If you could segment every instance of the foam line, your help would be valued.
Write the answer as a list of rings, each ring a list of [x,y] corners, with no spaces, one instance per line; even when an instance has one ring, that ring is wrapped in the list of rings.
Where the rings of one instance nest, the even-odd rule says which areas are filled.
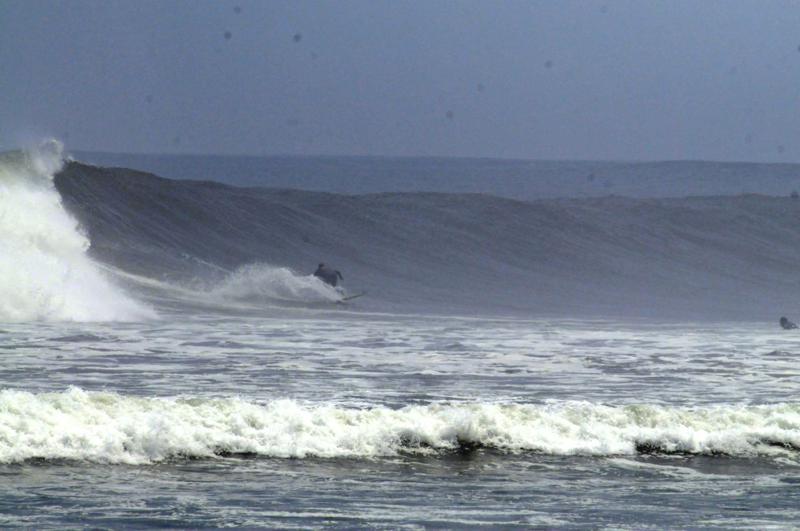
[[[246,454],[277,458],[367,458],[411,453],[432,454],[484,447],[503,452],[533,452],[556,455],[615,456],[651,453],[751,456],[793,456],[800,447],[800,404],[683,408],[648,405],[616,407],[585,402],[555,402],[543,404],[441,403],[391,409],[380,405],[362,409],[342,407],[335,404],[306,404],[291,400],[274,400],[262,403],[238,398],[181,397],[168,399],[129,396],[71,388],[63,392],[38,394],[9,390],[0,391],[0,462],[9,463],[38,458],[85,460],[95,462],[145,464],[175,458]]]

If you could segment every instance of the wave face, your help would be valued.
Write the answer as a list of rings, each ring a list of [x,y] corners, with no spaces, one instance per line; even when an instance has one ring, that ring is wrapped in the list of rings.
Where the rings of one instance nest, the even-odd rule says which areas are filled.
[[[56,320],[90,321],[95,320],[130,320],[152,316],[152,311],[130,299],[106,279],[88,256],[89,242],[75,219],[64,209],[60,196],[53,185],[53,175],[62,167],[61,145],[53,140],[41,146],[38,150],[4,154],[0,158],[0,249],[0,321]]]
[[[72,388],[64,392],[36,394],[8,390],[0,391],[0,463],[15,463],[33,459],[70,459],[112,463],[146,464],[174,458],[243,454],[282,458],[355,458],[391,456],[407,453],[433,454],[481,447],[506,452],[532,452],[554,455],[614,456],[647,453],[749,456],[795,454],[800,448],[800,405],[785,405],[682,408],[647,405],[613,407],[583,402],[557,402],[542,404],[453,403],[409,406],[397,410],[381,406],[357,409],[280,400],[258,403],[236,398],[141,398]]]
[[[343,272],[347,290],[369,292],[356,306],[372,310],[426,311],[449,313],[619,317],[636,316],[688,319],[773,319],[793,311],[800,296],[796,265],[800,262],[800,202],[787,197],[744,196],[643,199],[613,197],[523,202],[483,195],[412,193],[350,196],[300,191],[233,187],[213,182],[175,181],[132,170],[99,168],[71,162],[57,175],[56,184],[66,204],[92,236],[92,257],[128,272],[186,285],[213,286],[240,299],[264,297],[310,299],[314,286],[300,287],[319,262],[327,262]],[[274,273],[281,267],[293,272],[291,276]]]

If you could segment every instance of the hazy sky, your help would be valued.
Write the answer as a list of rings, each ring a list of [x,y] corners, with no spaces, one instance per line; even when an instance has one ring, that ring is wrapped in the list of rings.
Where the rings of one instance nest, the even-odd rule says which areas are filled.
[[[68,148],[105,151],[261,154],[446,155],[555,159],[702,159],[800,162],[800,2],[795,0],[579,1],[252,1],[66,1],[0,0],[0,148],[14,147],[47,134],[64,140]]]

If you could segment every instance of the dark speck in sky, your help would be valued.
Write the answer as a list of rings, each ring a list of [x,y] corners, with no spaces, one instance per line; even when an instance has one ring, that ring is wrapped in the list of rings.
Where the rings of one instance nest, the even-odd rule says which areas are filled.
[[[182,139],[181,138],[179,135],[177,135],[173,137],[172,141],[175,146],[180,145]]]
[[[229,31],[225,31],[224,36],[225,40],[230,40],[232,36],[232,33]]]
[[[483,84],[482,83],[478,83],[476,88],[478,92],[483,92],[485,88]]]
[[[552,68],[554,63],[553,62],[552,60],[546,60],[544,64],[545,68],[549,68],[548,69]]]
[[[151,94],[147,94],[145,98],[146,103],[151,104],[153,101],[153,97]]]
[[[242,11],[242,10],[241,6],[236,5],[233,9],[236,14],[240,14]]]
[[[608,13],[608,6],[606,5],[602,5],[600,9],[601,13]]]
[[[302,39],[302,34],[300,33],[295,33],[293,37],[293,41],[296,43],[300,42]]]
[[[447,110],[449,111],[446,111],[445,115],[447,119],[451,120],[454,118],[454,114],[452,110]]]
[[[785,147],[782,145],[778,145],[777,148],[778,153],[782,153],[781,154],[785,152]]]

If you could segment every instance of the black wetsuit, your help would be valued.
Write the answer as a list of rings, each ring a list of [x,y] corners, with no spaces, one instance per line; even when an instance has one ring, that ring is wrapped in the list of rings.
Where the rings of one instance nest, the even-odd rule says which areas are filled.
[[[785,317],[781,317],[779,322],[781,327],[786,330],[798,328],[796,324],[790,321]]]
[[[314,276],[318,278],[327,284],[335,287],[340,279],[343,280],[343,277],[340,272],[329,267],[324,265],[320,265],[314,273]]]

